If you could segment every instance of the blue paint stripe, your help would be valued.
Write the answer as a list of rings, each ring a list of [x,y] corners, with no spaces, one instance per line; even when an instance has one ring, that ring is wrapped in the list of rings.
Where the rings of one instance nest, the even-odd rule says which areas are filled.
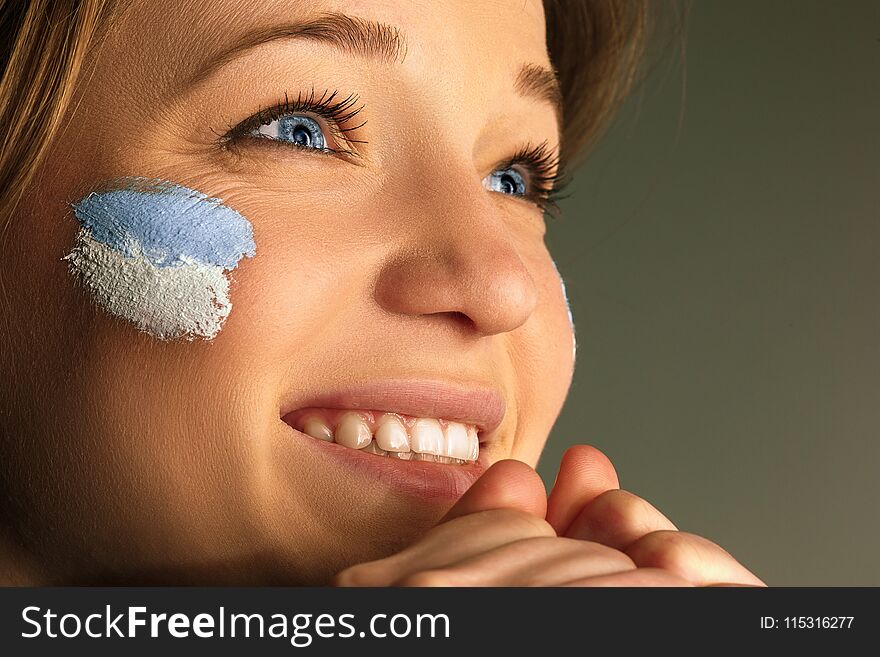
[[[244,217],[215,198],[211,198],[198,191],[166,181],[142,178],[125,178],[114,182],[114,188],[107,191],[93,192],[73,205],[75,216],[94,238],[129,257],[136,255],[132,247],[139,247],[146,260],[158,267],[172,267],[184,264],[184,257],[204,264],[233,269],[241,258],[255,255],[252,225]]]

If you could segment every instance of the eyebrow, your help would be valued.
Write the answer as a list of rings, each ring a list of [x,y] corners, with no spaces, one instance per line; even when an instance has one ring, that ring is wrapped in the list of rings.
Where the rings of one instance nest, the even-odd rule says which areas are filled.
[[[331,45],[346,53],[379,60],[388,63],[402,62],[406,55],[407,47],[405,38],[398,28],[386,24],[338,13],[324,13],[305,22],[287,23],[254,30],[247,33],[226,49],[213,56],[210,61],[193,76],[190,84],[195,84],[207,78],[218,69],[243,53],[258,46],[280,40],[303,39]]]
[[[559,80],[554,70],[537,64],[524,64],[518,73],[515,80],[515,88],[520,95],[536,99],[550,104],[556,114],[558,120],[561,126],[563,109],[563,97]]]
[[[243,53],[256,47],[279,40],[302,39],[331,45],[348,54],[375,59],[391,64],[404,62],[408,48],[406,38],[398,27],[336,12],[327,12],[303,22],[281,24],[249,32],[215,56],[191,78],[190,84],[194,85],[206,79],[218,69]],[[552,69],[536,64],[524,64],[515,77],[514,89],[522,96],[536,99],[550,104],[561,124],[563,100],[557,75]]]

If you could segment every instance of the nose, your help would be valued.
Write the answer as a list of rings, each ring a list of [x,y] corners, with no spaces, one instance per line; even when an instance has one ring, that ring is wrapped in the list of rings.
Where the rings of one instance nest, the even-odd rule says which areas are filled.
[[[473,331],[485,336],[512,331],[526,322],[538,303],[536,286],[496,205],[481,195],[494,193],[482,189],[474,190],[475,202],[460,198],[450,202],[448,197],[442,208],[421,208],[420,214],[427,214],[426,221],[403,221],[399,225],[410,225],[414,233],[387,258],[378,278],[375,294],[378,303],[387,311],[404,315],[466,318]]]

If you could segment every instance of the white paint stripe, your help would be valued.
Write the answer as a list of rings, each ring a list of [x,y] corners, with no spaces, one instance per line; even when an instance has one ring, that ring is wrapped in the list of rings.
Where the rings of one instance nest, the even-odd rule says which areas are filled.
[[[139,245],[133,240],[132,249],[135,257],[126,257],[112,248],[92,238],[88,230],[80,229],[74,248],[66,257],[71,270],[93,294],[95,300],[105,311],[131,322],[141,330],[157,338],[167,340],[183,337],[212,339],[217,335],[230,311],[229,282],[221,266],[207,265],[192,261],[176,267],[157,267],[151,264],[141,255]]]

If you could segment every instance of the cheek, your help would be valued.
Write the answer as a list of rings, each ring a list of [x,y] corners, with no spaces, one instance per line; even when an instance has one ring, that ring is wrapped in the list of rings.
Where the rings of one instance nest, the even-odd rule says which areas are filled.
[[[537,280],[540,292],[540,302],[536,312],[535,323],[539,328],[535,331],[541,335],[532,335],[532,348],[535,355],[535,366],[540,368],[545,377],[554,380],[553,390],[558,393],[561,387],[563,398],[567,391],[573,375],[576,347],[573,319],[564,281],[553,259],[545,252],[541,262]]]
[[[555,415],[559,413],[572,380],[574,368],[576,347],[573,321],[564,283],[554,262],[548,256],[549,264],[546,269],[546,277],[542,286],[542,293],[545,300],[543,306],[545,333],[543,341],[543,360],[547,369],[545,375],[553,381],[548,384],[556,394]]]
[[[576,352],[577,348],[576,339],[576,333],[571,305],[568,296],[565,282],[554,260],[551,259],[555,274],[558,281],[558,285],[561,292],[562,302],[564,306],[567,319],[568,329],[571,345],[571,355],[570,359],[572,370],[576,359]]]
[[[549,255],[545,254],[539,264],[532,268],[533,276],[539,288],[539,303],[531,319],[515,333],[513,357],[519,389],[517,416],[518,420],[513,457],[529,463],[536,463],[549,433],[561,410],[571,384],[574,368],[573,327],[569,317],[569,310],[562,281]]]
[[[65,258],[71,271],[91,294],[97,305],[110,314],[125,319],[152,336],[164,340],[179,338],[211,340],[216,336],[231,310],[228,275],[243,257],[252,257],[255,253],[251,223],[234,210],[200,192],[165,181],[126,177],[113,182],[106,190],[89,194],[74,205],[74,213],[80,224],[74,247]]]

